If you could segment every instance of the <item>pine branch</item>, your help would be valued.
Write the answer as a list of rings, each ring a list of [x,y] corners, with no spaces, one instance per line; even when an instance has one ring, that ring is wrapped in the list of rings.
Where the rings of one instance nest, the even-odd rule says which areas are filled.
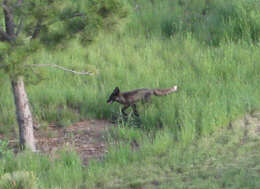
[[[64,17],[60,20],[59,19],[53,20],[43,25],[47,25],[48,26],[53,24],[59,21],[63,21],[75,18],[76,17],[86,17],[86,15],[82,13],[75,13],[72,15]]]
[[[49,26],[56,23],[60,21],[63,21],[75,18],[76,17],[85,17],[85,15],[81,13],[75,13],[75,14],[68,16],[65,17],[60,20],[58,19],[53,20],[47,23],[43,24],[41,19],[39,20],[38,21],[36,25],[33,33],[31,39],[33,39],[37,38],[38,34],[39,36],[40,31],[43,26]]]
[[[14,31],[14,26],[15,28],[14,23],[13,14],[11,8],[8,6],[9,0],[4,0],[2,6],[4,11],[5,21],[6,29],[6,33],[12,38],[13,38],[15,34]]]
[[[38,20],[33,33],[31,39],[34,39],[39,35],[41,28],[42,19],[40,19]]]
[[[23,25],[23,17],[21,17],[19,23],[18,27],[15,34],[17,37],[22,29]]]
[[[63,70],[64,71],[70,72],[75,74],[82,75],[89,75],[91,76],[96,75],[94,73],[90,72],[80,72],[72,70],[69,69],[55,64],[30,64],[25,66],[29,66],[44,67],[52,67]]]
[[[11,42],[12,40],[10,36],[5,32],[4,32],[2,28],[0,26],[0,41],[7,41]]]

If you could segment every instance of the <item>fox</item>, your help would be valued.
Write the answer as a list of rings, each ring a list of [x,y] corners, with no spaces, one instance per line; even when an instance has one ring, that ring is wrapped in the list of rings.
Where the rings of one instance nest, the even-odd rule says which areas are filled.
[[[143,88],[137,89],[130,91],[124,92],[120,92],[119,87],[115,87],[115,88],[110,96],[107,101],[108,104],[112,104],[113,102],[117,102],[123,105],[123,107],[121,110],[124,116],[127,116],[127,113],[125,111],[131,106],[135,116],[139,117],[139,112],[138,114],[136,103],[139,101],[146,102],[150,101],[152,95],[159,96],[164,96],[177,91],[178,90],[178,86],[177,85],[173,86],[174,87],[163,89],[151,89]]]

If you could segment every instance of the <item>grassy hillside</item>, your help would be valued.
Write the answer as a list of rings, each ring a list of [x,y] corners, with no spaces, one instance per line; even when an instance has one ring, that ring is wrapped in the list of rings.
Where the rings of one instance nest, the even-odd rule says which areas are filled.
[[[110,119],[113,112],[119,112],[119,104],[107,105],[106,101],[115,86],[119,86],[122,91],[145,87],[150,88],[165,88],[177,84],[180,92],[164,97],[153,97],[153,103],[146,109],[142,106],[138,106],[145,128],[155,128],[161,125],[170,129],[175,133],[181,131],[181,136],[188,140],[194,138],[198,134],[209,133],[217,126],[223,125],[245,112],[259,108],[259,84],[258,79],[260,74],[259,53],[259,47],[242,43],[226,43],[218,47],[203,46],[190,36],[184,37],[176,36],[166,40],[156,38],[150,39],[127,37],[119,40],[113,36],[106,36],[88,49],[78,47],[76,43],[71,44],[71,49],[65,52],[56,51],[55,56],[45,53],[39,54],[37,60],[42,63],[55,63],[65,65],[77,64],[81,67],[85,66],[98,71],[97,76],[75,76],[69,73],[51,68],[45,68],[45,79],[37,85],[31,85],[27,87],[35,117],[40,121],[55,122],[65,125],[80,119],[94,118],[103,118]],[[1,106],[1,125],[7,125],[2,130],[16,123],[11,92],[9,84],[6,80],[1,97],[2,101]]]
[[[43,78],[37,85],[32,85],[38,81],[36,77],[27,77],[27,89],[36,121],[42,125],[54,122],[60,126],[66,126],[78,121],[91,118],[102,119],[110,119],[119,112],[119,104],[107,105],[106,100],[116,85],[123,91],[139,88],[165,88],[178,84],[179,91],[166,97],[154,97],[148,107],[138,106],[142,120],[141,129],[127,124],[111,130],[110,141],[118,143],[118,146],[112,146],[104,162],[94,162],[87,167],[82,167],[80,160],[75,153],[61,152],[58,161],[50,161],[48,157],[25,153],[15,157],[12,153],[6,152],[6,156],[0,160],[0,175],[17,170],[27,170],[37,177],[40,188],[78,188],[87,186],[91,188],[131,188],[154,187],[160,182],[159,188],[169,188],[173,185],[180,188],[257,188],[259,184],[259,152],[254,149],[259,143],[259,138],[250,146],[239,146],[240,136],[231,136],[233,132],[219,129],[247,112],[254,112],[260,109],[260,48],[259,44],[260,22],[259,1],[235,0],[228,1],[218,0],[213,2],[205,0],[191,1],[175,1],[163,0],[157,1],[138,0],[131,2],[133,9],[129,22],[122,28],[121,33],[107,34],[101,33],[95,42],[87,47],[81,47],[77,41],[72,41],[66,50],[57,49],[53,52],[42,51],[28,61],[49,64],[53,63],[75,69],[83,69],[95,72],[96,76],[79,76],[51,68],[42,68]],[[0,111],[0,132],[6,136],[16,130],[14,106],[8,78],[0,72],[1,76]],[[141,146],[137,152],[132,151],[130,144],[134,139]],[[223,140],[219,138],[223,131],[230,142],[223,144]],[[41,171],[46,169],[47,173]]]
[[[50,156],[38,154],[32,154],[27,152],[16,155],[4,149],[5,144],[1,144],[2,154],[0,161],[0,187],[4,188],[9,180],[17,182],[20,180],[33,186],[44,189],[49,188],[63,188],[68,189],[73,188],[77,189],[84,188],[123,188],[127,189],[154,188],[199,188],[203,189],[234,188],[259,188],[260,152],[258,148],[260,144],[259,126],[260,118],[259,114],[255,113],[236,122],[232,123],[229,127],[218,129],[210,136],[204,137],[189,145],[174,141],[171,132],[157,132],[153,138],[143,135],[142,139],[135,137],[141,146],[133,149],[130,143],[122,143],[128,139],[133,139],[136,135],[140,136],[139,129],[123,127],[117,128],[110,133],[114,141],[116,135],[118,146],[111,146],[107,155],[101,162],[100,160],[90,162],[87,167],[83,167],[81,162],[77,155],[73,151],[63,149],[57,154],[58,158],[54,159]],[[12,177],[7,173],[13,173]],[[19,176],[23,174],[23,179]]]

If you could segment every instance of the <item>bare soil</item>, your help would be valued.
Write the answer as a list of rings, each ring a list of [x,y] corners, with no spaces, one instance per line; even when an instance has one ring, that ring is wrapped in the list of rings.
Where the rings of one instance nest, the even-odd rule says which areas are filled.
[[[37,140],[37,149],[45,153],[54,154],[58,150],[64,147],[70,147],[74,148],[81,158],[86,165],[88,161],[93,158],[98,159],[103,157],[106,152],[107,143],[105,139],[108,129],[113,125],[109,121],[103,120],[87,120],[85,121],[79,122],[65,128],[59,128],[55,126],[50,125],[47,132],[43,135],[43,132],[36,132],[35,136]]]
[[[101,159],[107,151],[106,150],[107,146],[106,137],[109,128],[113,126],[109,121],[105,120],[87,120],[79,122],[67,127],[59,127],[53,124],[48,125],[48,127],[40,127],[34,130],[35,137],[37,142],[37,149],[40,153],[44,153],[49,154],[55,156],[55,152],[63,148],[73,148],[80,156],[84,164],[86,165],[90,159]],[[19,143],[18,136],[11,136],[13,137],[8,137],[9,147],[13,148],[15,152],[17,152]],[[7,138],[0,135],[0,139]]]

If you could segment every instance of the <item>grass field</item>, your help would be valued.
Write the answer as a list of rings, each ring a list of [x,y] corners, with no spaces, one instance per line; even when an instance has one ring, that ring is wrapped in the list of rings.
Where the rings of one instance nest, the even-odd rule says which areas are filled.
[[[259,162],[260,153],[256,149],[259,144],[259,139],[240,144],[242,131],[236,130],[235,134],[231,131],[223,128],[246,113],[257,112],[260,108],[260,47],[258,42],[260,30],[260,3],[256,1],[237,0],[227,1],[220,0],[207,4],[207,1],[200,0],[201,6],[188,1],[182,5],[175,1],[150,2],[138,0],[134,6],[132,14],[120,33],[108,34],[101,33],[93,44],[87,47],[80,46],[77,41],[72,41],[66,50],[58,49],[51,53],[45,50],[30,59],[28,63],[56,64],[79,70],[83,69],[94,72],[96,76],[79,76],[52,68],[41,68],[43,80],[34,85],[39,80],[34,76],[27,76],[27,90],[31,103],[35,119],[42,124],[55,123],[61,126],[67,126],[77,121],[91,118],[111,120],[112,115],[119,114],[119,104],[107,105],[106,100],[116,85],[123,91],[139,88],[166,88],[177,84],[180,91],[166,97],[154,97],[148,107],[138,106],[142,123],[141,128],[136,128],[132,125],[125,125],[112,130],[108,141],[118,141],[116,146],[112,145],[103,162],[92,162],[88,167],[83,167],[79,158],[74,152],[61,151],[58,160],[53,161],[47,156],[22,153],[15,157],[2,143],[3,158],[0,159],[0,176],[17,170],[28,171],[28,177],[33,177],[39,188],[173,188],[243,188],[260,188]],[[13,99],[8,78],[0,72],[1,76],[0,111],[0,132],[6,136],[17,131]],[[141,148],[133,152],[130,144],[135,139]]]

